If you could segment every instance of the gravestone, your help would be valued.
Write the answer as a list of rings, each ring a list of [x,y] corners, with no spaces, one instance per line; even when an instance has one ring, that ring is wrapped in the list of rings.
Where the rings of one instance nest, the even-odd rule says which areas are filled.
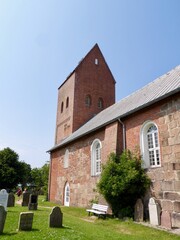
[[[141,199],[137,199],[135,206],[134,219],[136,222],[143,222],[144,216],[144,207]]]
[[[8,194],[6,190],[4,189],[3,188],[0,192],[0,203],[3,207],[4,206],[6,212],[7,208]]]
[[[15,197],[13,193],[9,193],[8,198],[7,207],[14,207],[15,203]]]
[[[62,227],[63,216],[63,212],[62,214],[60,207],[56,206],[55,208],[54,206],[49,216],[49,227],[59,228]]]
[[[38,202],[38,195],[34,194],[31,194],[29,198],[29,202],[28,207],[29,210],[37,210]]]
[[[22,194],[22,206],[28,206],[29,202],[29,198],[30,194],[29,192],[26,192]]]
[[[34,213],[32,212],[21,212],[20,214],[18,226],[18,230],[21,231],[19,230],[27,231],[32,230],[33,218]]]
[[[3,232],[5,222],[7,213],[5,210],[4,206],[0,205],[0,234],[4,233]]]
[[[160,225],[160,214],[161,212],[159,204],[157,203],[156,202],[154,198],[150,198],[149,201],[149,212],[150,222],[151,224],[157,226],[155,225]]]
[[[171,216],[169,212],[167,211],[162,211],[161,218],[161,226],[163,226],[163,227],[171,229],[172,225],[171,220]]]

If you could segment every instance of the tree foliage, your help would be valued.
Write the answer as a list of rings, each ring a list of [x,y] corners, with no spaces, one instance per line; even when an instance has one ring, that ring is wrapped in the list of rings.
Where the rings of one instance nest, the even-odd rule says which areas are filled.
[[[12,189],[16,187],[19,183],[24,184],[26,184],[28,181],[28,176],[30,176],[30,173],[31,169],[30,165],[25,163],[26,162],[21,162],[19,161],[19,157],[17,153],[9,148],[6,148],[0,151],[0,189]]]
[[[114,153],[110,154],[109,158],[107,162],[103,167],[101,178],[98,184],[97,183],[98,190],[104,197],[109,204],[111,205],[114,215],[122,217],[125,215],[131,217],[132,217],[134,205],[137,199],[143,196],[149,186],[150,182],[149,178],[145,173],[141,166],[141,158],[136,154],[134,154],[128,150],[124,151],[120,157],[116,156]]]
[[[49,163],[44,164],[41,168],[33,168],[31,171],[31,181],[32,185],[34,185],[35,186],[37,190],[43,189],[45,193],[46,193],[48,189],[48,185],[49,169]]]

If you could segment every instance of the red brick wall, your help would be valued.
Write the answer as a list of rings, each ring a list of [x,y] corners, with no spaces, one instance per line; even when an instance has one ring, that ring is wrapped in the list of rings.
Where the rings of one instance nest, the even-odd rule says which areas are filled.
[[[74,114],[73,127],[73,131],[80,127],[80,126],[102,110],[98,108],[98,99],[101,97],[104,103],[104,108],[108,107],[115,103],[115,83],[111,73],[105,62],[103,57],[98,47],[94,47],[91,51],[85,58],[80,65],[77,70],[76,79],[75,94],[75,98],[74,109],[78,109],[77,114]],[[85,104],[85,98],[88,93],[92,99],[92,104],[89,108]],[[95,64],[95,59],[98,59],[98,65]]]
[[[159,133],[159,137],[161,157],[161,167],[153,168],[148,169],[147,173],[151,179],[152,183],[151,188],[151,196],[155,197],[159,202],[162,209],[162,224],[166,227],[170,226],[175,227],[180,227],[180,211],[179,213],[180,205],[180,167],[178,167],[180,162],[180,110],[180,98],[177,94],[169,98],[143,110],[136,113],[123,120],[125,124],[126,128],[126,145],[128,149],[134,150],[135,146],[140,146],[140,131],[142,126],[145,121],[150,120],[156,123],[158,127]],[[167,219],[170,221],[167,224]]]
[[[98,46],[95,46],[85,57],[75,70],[75,71],[61,86],[58,92],[58,106],[57,110],[56,131],[55,144],[58,144],[63,139],[68,136],[93,117],[103,109],[98,108],[98,99],[101,98],[103,99],[103,105],[104,109],[110,106],[115,103],[115,82],[113,77],[110,71]],[[86,106],[85,99],[87,95],[91,96],[92,103],[91,106]],[[69,96],[69,106],[70,107],[66,108],[66,100]],[[61,105],[63,101],[64,107],[63,113],[61,113]],[[98,59],[98,64],[95,64],[95,59]]]
[[[91,200],[94,199],[97,194],[94,190],[96,188],[96,184],[99,179],[99,176],[91,176],[91,146],[92,142],[96,139],[100,140],[102,144],[102,163],[105,163],[110,152],[114,152],[117,147],[117,130],[118,124],[114,123],[109,126],[108,125],[106,129],[102,129],[96,133],[83,138],[80,140],[75,142],[60,150],[57,150],[52,153],[52,164],[50,187],[50,201],[61,202],[59,203],[64,204],[64,187],[66,182],[68,181],[70,188],[70,206],[83,206],[85,207],[89,205]],[[69,167],[64,169],[64,155],[67,148],[69,151]],[[108,144],[108,141],[112,142],[114,144]]]
[[[72,133],[73,125],[74,104],[74,96],[75,78],[75,74],[72,74],[70,78],[65,82],[58,91],[58,97],[56,125],[56,131],[55,144],[57,144],[63,139]],[[69,105],[66,109],[66,103],[68,97],[69,99]],[[61,105],[63,101],[63,112],[61,112]]]

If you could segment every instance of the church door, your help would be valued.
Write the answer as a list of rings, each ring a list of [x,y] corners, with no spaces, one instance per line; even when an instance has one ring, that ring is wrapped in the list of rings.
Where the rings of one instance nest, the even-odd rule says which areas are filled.
[[[64,197],[64,206],[69,206],[70,202],[70,189],[68,181],[65,186]]]

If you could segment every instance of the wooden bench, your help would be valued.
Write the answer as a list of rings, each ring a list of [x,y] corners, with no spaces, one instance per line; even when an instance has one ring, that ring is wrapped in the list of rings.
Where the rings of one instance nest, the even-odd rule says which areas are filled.
[[[98,215],[98,219],[100,216],[104,216],[102,217],[106,218],[107,210],[108,210],[108,206],[104,205],[97,204],[93,204],[91,209],[87,209],[85,210],[89,213],[89,217],[92,212],[94,215]]]

